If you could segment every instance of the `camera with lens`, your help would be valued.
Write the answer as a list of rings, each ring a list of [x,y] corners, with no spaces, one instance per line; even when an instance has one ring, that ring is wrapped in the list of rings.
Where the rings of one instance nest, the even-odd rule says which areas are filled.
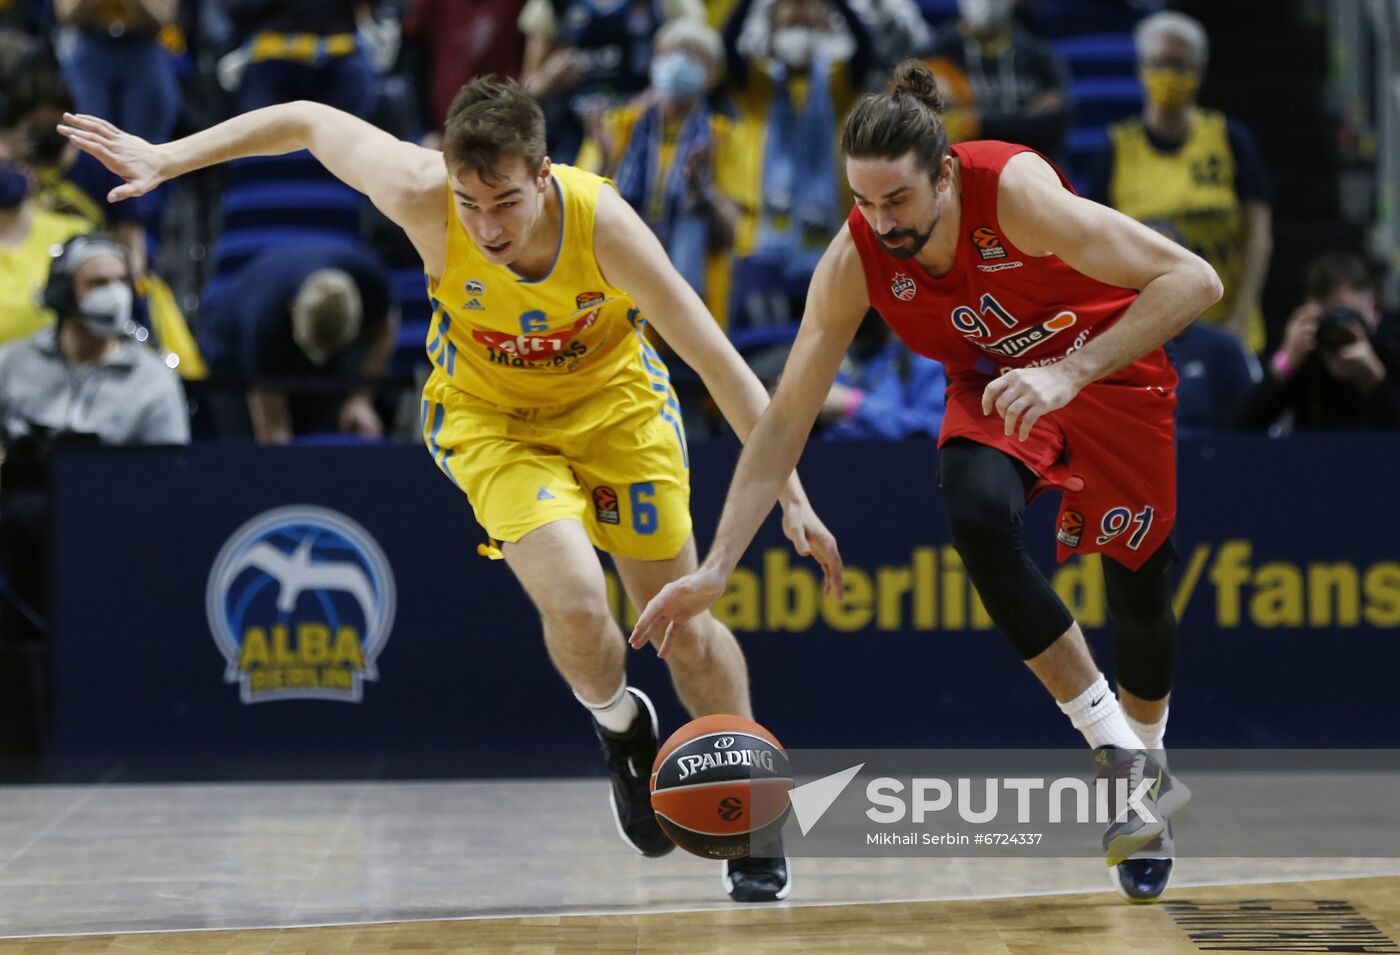
[[[1319,315],[1316,326],[1316,341],[1319,351],[1333,353],[1367,335],[1367,329],[1365,320],[1361,313],[1347,306],[1336,306]]]

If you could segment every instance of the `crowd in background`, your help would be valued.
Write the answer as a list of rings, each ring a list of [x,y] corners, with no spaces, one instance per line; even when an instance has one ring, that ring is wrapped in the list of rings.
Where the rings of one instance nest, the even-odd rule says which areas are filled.
[[[516,76],[543,104],[552,159],[606,174],[658,234],[673,261],[764,380],[777,380],[819,255],[851,209],[836,146],[843,117],[861,92],[881,88],[899,59],[925,58],[941,81],[950,139],[995,138],[1031,145],[1062,165],[1078,189],[1201,253],[1223,277],[1226,297],[1169,346],[1182,380],[1178,418],[1183,428],[1286,430],[1386,429],[1400,425],[1400,348],[1380,314],[1371,264],[1342,252],[1321,255],[1308,270],[1305,300],[1267,336],[1260,300],[1271,258],[1273,181],[1249,128],[1197,101],[1211,48],[1201,24],[1152,0],[1121,4],[1134,12],[1126,77],[1140,85],[1140,111],[1105,124],[1091,149],[1073,135],[1092,124],[1057,46],[1029,30],[1015,0],[456,0],[389,0],[379,7],[347,0],[0,0],[0,446],[70,432],[120,444],[249,437],[272,443],[339,433],[374,438],[415,428],[400,408],[423,369],[419,265],[403,237],[361,202],[348,235],[310,234],[304,226],[345,211],[330,183],[256,183],[236,195],[237,177],[219,172],[202,187],[172,184],[134,201],[107,203],[115,179],[54,130],[64,110],[93,114],[157,143],[239,112],[296,99],[318,100],[355,114],[399,136],[435,146],[453,93],[476,74]],[[828,438],[937,435],[945,385],[939,363],[909,353],[872,313],[862,330],[822,413]],[[687,407],[693,435],[718,432],[717,418],[697,387]],[[296,228],[280,228],[254,199],[287,203]]]

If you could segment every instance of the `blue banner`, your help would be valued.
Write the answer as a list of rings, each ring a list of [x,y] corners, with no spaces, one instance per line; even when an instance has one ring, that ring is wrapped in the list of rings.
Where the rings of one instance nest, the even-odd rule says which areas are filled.
[[[418,446],[277,448],[196,446],[187,449],[70,451],[56,463],[52,759],[130,778],[571,774],[596,771],[599,761],[588,720],[547,660],[536,615],[505,565],[476,553],[484,538],[465,499]],[[1221,440],[1182,439],[1175,604],[1182,623],[1169,746],[1400,746],[1392,677],[1400,665],[1400,561],[1394,493],[1377,475],[1400,471],[1400,438],[1321,436],[1278,440],[1233,435]],[[844,605],[822,599],[816,565],[795,555],[770,518],[715,611],[738,633],[748,658],[757,717],[790,747],[1074,747],[1079,739],[988,618],[948,540],[931,441],[813,443],[800,466],[811,499],[841,542],[849,589]],[[1027,515],[1028,545],[1087,630],[1105,672],[1113,674],[1113,641],[1098,558],[1053,565],[1055,502],[1041,498]],[[713,531],[738,447],[693,446],[694,519],[702,546]],[[631,653],[631,680],[652,694],[667,733],[685,720],[662,665],[650,650]],[[627,624],[632,615],[610,573],[610,599]]]

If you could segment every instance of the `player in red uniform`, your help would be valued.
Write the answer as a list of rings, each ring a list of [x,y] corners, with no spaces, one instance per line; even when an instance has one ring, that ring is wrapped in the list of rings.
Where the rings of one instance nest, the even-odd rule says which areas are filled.
[[[1131,792],[1147,779],[1159,822],[1148,823],[1133,814],[1109,827],[1103,843],[1118,888],[1135,901],[1156,899],[1172,871],[1166,819],[1190,794],[1164,768],[1162,745],[1176,640],[1168,573],[1174,554],[1169,538],[1175,514],[1174,411],[1176,376],[1160,347],[1221,296],[1220,280],[1204,260],[1110,208],[1079,198],[1051,162],[1027,148],[998,142],[969,142],[948,148],[935,81],[924,67],[911,61],[898,68],[892,93],[864,97],[846,123],[843,139],[846,171],[857,207],[820,262],[809,289],[804,320],[775,396],[743,450],[711,551],[696,572],[666,586],[643,611],[632,637],[632,646],[712,605],[792,470],[860,320],[872,306],[914,351],[944,362],[949,380],[938,466],[954,542],[988,611],[1090,745],[1102,774],[1128,778]],[[1115,626],[1122,707],[1093,660],[1078,624],[1022,548],[1022,516],[1027,500],[1046,488],[1062,492],[1057,554],[1103,553],[1108,603]]]

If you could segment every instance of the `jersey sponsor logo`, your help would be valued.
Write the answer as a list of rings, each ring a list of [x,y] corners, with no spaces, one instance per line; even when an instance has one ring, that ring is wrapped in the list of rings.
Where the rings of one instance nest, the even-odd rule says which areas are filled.
[[[484,311],[484,307],[477,298],[471,298],[464,306],[465,311],[466,310]]]
[[[977,270],[985,272],[997,272],[1021,267],[1024,263],[1020,261],[1012,261],[1008,262],[989,265],[981,264],[976,265]]]
[[[1078,320],[1074,312],[1063,311],[1041,324],[1015,332],[997,341],[989,343],[974,342],[980,347],[989,352],[1011,358],[1018,357],[1053,337],[1062,331],[1073,326]]]
[[[582,310],[599,307],[605,300],[605,296],[603,292],[597,291],[587,291],[576,296],[576,305],[578,310]]]
[[[556,496],[551,493],[547,488],[541,487],[536,496],[536,501],[544,501],[556,499]]]
[[[519,363],[534,365],[550,363],[558,364],[570,356],[577,357],[587,350],[585,345],[572,339],[593,325],[598,319],[600,311],[596,309],[576,320],[569,328],[554,333],[541,335],[514,335],[507,333],[480,329],[472,330],[472,338],[490,350],[492,360],[504,364],[513,365]],[[497,355],[505,357],[504,361],[498,360]]]
[[[289,699],[311,699],[360,702],[363,681],[378,679],[375,663],[389,636],[395,614],[396,592],[392,569],[380,546],[363,527],[337,511],[301,504],[272,510],[253,518],[231,534],[211,566],[206,591],[206,612],[214,641],[226,660],[224,681],[239,684],[243,704]]]
[[[484,284],[479,280],[474,279],[467,281],[464,285],[465,290],[469,296],[479,296],[484,295],[485,291]]]
[[[895,272],[892,278],[890,286],[891,291],[899,300],[907,302],[912,300],[916,296],[917,288],[915,281],[903,272]]]
[[[1078,511],[1071,509],[1067,509],[1062,513],[1056,539],[1067,547],[1074,548],[1078,547],[1082,537],[1084,525],[1084,516]]]
[[[592,495],[595,506],[596,519],[601,524],[618,525],[620,521],[619,500],[615,490],[607,486],[599,486],[593,490]]]
[[[983,261],[1006,258],[1007,253],[997,233],[988,226],[979,226],[969,234]]]

